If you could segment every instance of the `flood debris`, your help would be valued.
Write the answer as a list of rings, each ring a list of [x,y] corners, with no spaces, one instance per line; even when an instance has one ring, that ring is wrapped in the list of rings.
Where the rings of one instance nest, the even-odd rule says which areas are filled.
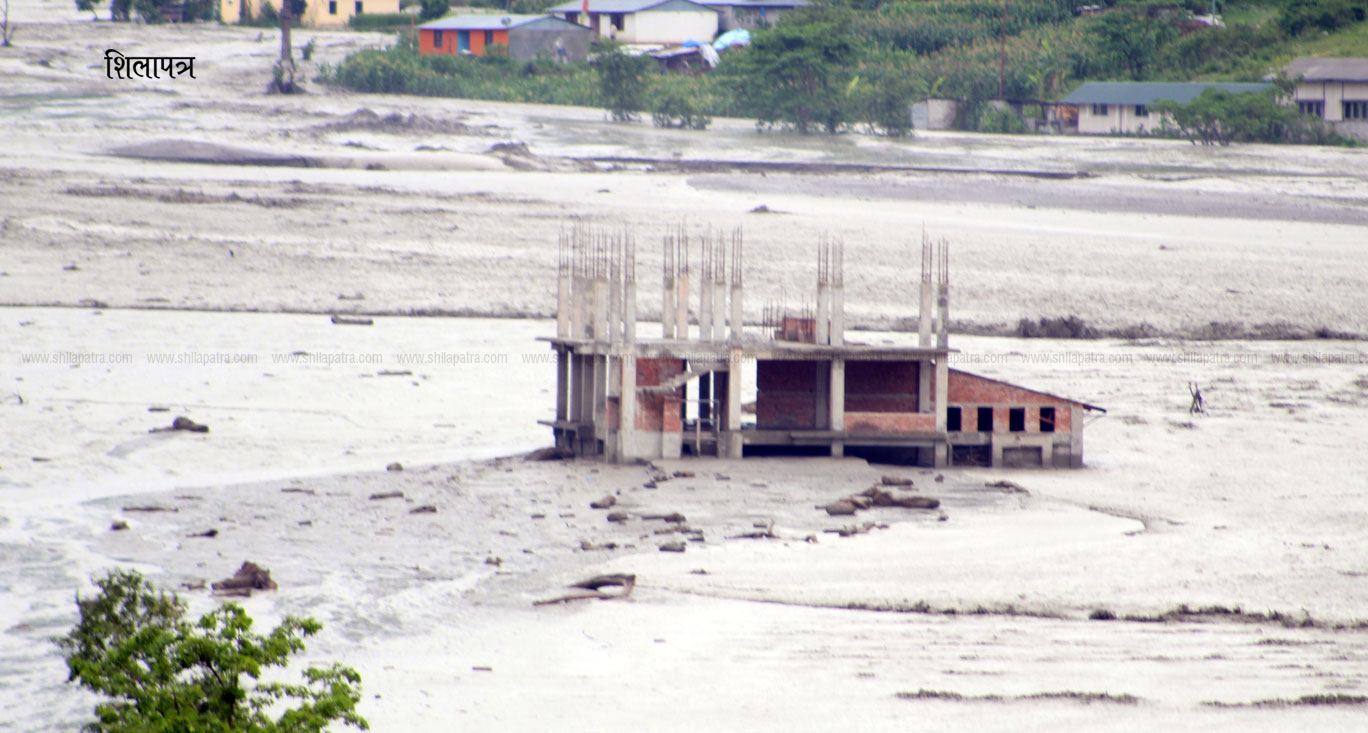
[[[885,486],[913,486],[914,482],[911,478],[888,475],[882,475],[880,481],[880,483]]]
[[[409,511],[410,514],[433,514],[437,513],[437,508],[433,505],[422,505]]]
[[[219,530],[212,528],[200,532],[188,534],[185,536],[188,538],[213,538],[219,535]]]
[[[682,524],[688,521],[686,516],[678,512],[671,512],[660,514],[655,513],[649,514],[642,514],[641,517],[644,520],[661,520],[669,523]]]
[[[841,537],[849,537],[870,532],[874,529],[888,529],[891,525],[874,522],[866,522],[860,525],[849,525],[837,528],[825,529],[822,531],[826,533],[836,534]],[[815,542],[815,537],[812,537],[810,541]]]
[[[286,487],[281,489],[281,493],[295,493],[311,495],[316,495],[315,489],[296,487]]]
[[[635,574],[614,573],[596,576],[565,586],[569,588],[581,589],[580,591],[533,602],[534,607],[568,602],[576,600],[596,599],[607,600],[625,598],[630,596],[636,581]],[[619,592],[613,593],[603,592],[603,588],[619,588]]]
[[[1005,493],[1015,493],[1029,495],[1030,493],[1028,490],[1016,483],[1008,480],[997,480],[999,481],[986,482],[984,487],[991,488],[996,488],[1001,490]]]
[[[614,512],[610,512],[607,516],[607,521],[615,523],[622,523],[627,521],[631,517],[626,511],[616,511]]]
[[[685,542],[676,540],[677,541],[671,541],[660,544],[658,548],[660,552],[667,552],[682,553],[686,551],[687,546]]]
[[[124,520],[115,520],[111,523],[110,530],[113,531],[123,531],[129,529],[128,523]]]
[[[386,471],[391,472],[400,472],[404,470],[402,464],[398,462],[393,462],[386,465]]]
[[[272,579],[269,571],[247,560],[232,577],[213,583],[211,587],[216,594],[223,595],[233,595],[249,597],[253,590],[276,590],[279,586]]]
[[[396,498],[404,498],[404,492],[397,490],[374,493],[369,496],[369,500],[380,500]]]
[[[184,416],[178,416],[173,420],[171,425],[166,427],[160,427],[149,430],[150,433],[157,433],[179,431],[202,433],[208,433],[210,428],[206,425],[200,424]]]
[[[346,325],[371,326],[374,322],[372,318],[359,316],[350,316],[335,314],[330,319],[334,325]]]
[[[937,509],[940,505],[939,499],[917,495],[895,495],[877,485],[857,494],[848,496],[825,505],[820,505],[816,508],[825,510],[829,516],[847,516],[854,515],[856,511],[868,509],[872,507],[896,507],[912,509]]]
[[[610,541],[601,545],[596,545],[587,540],[580,540],[580,549],[583,551],[608,550],[615,550],[620,547],[618,543]]]
[[[170,508],[157,505],[132,505],[122,507],[120,511],[127,512],[143,512],[147,513],[156,512],[178,512],[179,508]]]
[[[601,498],[589,503],[592,509],[606,509],[610,508],[616,504],[616,498],[611,495],[606,495]]]
[[[779,539],[779,537],[774,531],[774,519],[767,522],[753,522],[754,531],[740,534],[727,537],[727,539]]]

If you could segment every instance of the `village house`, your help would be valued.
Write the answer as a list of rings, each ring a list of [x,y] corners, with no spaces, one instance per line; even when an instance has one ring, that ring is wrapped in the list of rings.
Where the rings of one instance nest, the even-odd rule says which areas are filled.
[[[719,12],[719,31],[724,32],[739,28],[750,30],[773,27],[784,15],[796,8],[809,6],[808,0],[697,0],[702,4],[715,9]]]
[[[1368,141],[1368,58],[1324,58],[1300,57],[1291,62],[1284,70],[1286,74],[1298,80],[1293,99],[1302,113],[1322,118],[1341,134]]]
[[[720,13],[715,9],[691,0],[587,0],[573,0],[546,10],[568,22],[587,26],[597,37],[616,40],[626,44],[678,45],[690,40],[704,43],[711,42],[718,32]]]
[[[438,54],[483,56],[487,54],[491,46],[498,45],[505,47],[510,58],[523,61],[544,58],[561,61],[578,61],[586,59],[591,30],[550,15],[486,15],[447,16],[419,26],[419,54],[424,55]]]
[[[297,19],[297,26],[323,27],[347,25],[351,17],[365,13],[396,13],[400,11],[399,0],[310,0],[301,18]],[[245,5],[253,18],[258,16],[260,7],[266,3],[279,10],[279,0],[220,0],[219,15],[221,22],[230,24],[240,22]]]
[[[781,306],[766,307],[761,330],[744,325],[741,232],[726,240],[693,240],[701,259],[689,263],[690,238],[682,233],[665,237],[659,339],[638,334],[635,247],[631,237],[574,229],[560,241],[557,336],[547,339],[558,357],[555,420],[549,420],[557,449],[566,454],[620,461],[702,455],[737,458],[753,455],[849,455],[929,466],[1082,467],[1085,416],[1106,411],[1091,404],[948,368],[948,245],[923,244],[920,290],[909,282],[909,298],[921,296],[916,346],[872,345],[845,341],[842,244],[819,244],[815,310],[788,315]],[[753,366],[755,401],[744,406],[741,399]],[[691,292],[697,318],[690,322]]]
[[[1267,83],[1198,83],[1176,82],[1086,82],[1061,100],[1059,104],[1077,107],[1077,133],[1108,135],[1144,134],[1162,127],[1164,116],[1152,111],[1152,105],[1161,100],[1186,104],[1208,89],[1220,89],[1235,93],[1267,90],[1273,87]]]

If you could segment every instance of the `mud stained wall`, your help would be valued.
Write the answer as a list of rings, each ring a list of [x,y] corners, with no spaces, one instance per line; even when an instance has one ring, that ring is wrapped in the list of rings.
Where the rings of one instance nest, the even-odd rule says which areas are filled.
[[[1009,410],[1014,407],[1025,408],[1025,433],[1040,432],[1040,407],[1055,407],[1055,433],[1069,433],[1072,426],[1072,409],[1076,403],[1039,392],[950,369],[947,393],[948,405],[961,407],[962,423],[961,430],[965,432],[978,432],[977,408],[981,406],[992,407],[994,414],[994,428],[996,432],[1009,432]]]
[[[637,398],[636,425],[637,430],[656,432],[682,432],[680,389],[667,394],[640,391]],[[684,372],[684,361],[680,359],[658,358],[656,359],[636,359],[637,387],[657,386]]]
[[[845,381],[845,408],[848,413],[864,412],[869,413],[916,413],[918,408],[918,385],[919,363],[914,361],[847,361]]]
[[[826,366],[824,362],[761,360],[757,362],[757,400],[756,405],[757,427],[761,429],[785,428],[802,429],[814,429],[816,424],[816,401],[817,369]]]

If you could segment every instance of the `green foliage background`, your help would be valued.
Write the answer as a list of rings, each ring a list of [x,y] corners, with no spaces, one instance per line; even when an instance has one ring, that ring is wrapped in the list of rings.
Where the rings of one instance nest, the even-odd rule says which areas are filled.
[[[1076,16],[1077,0],[819,0],[814,6],[788,14],[775,28],[753,31],[751,46],[725,51],[720,68],[697,76],[647,72],[640,110],[664,106],[706,116],[751,116],[761,127],[827,133],[855,127],[895,136],[908,132],[907,104],[933,96],[965,100],[976,112],[964,117],[970,129],[1018,129],[998,112],[985,117],[977,103],[1004,95],[1010,98],[1055,99],[1085,80],[1254,81],[1302,53],[1368,52],[1368,0],[1224,0],[1216,5],[1227,25],[1212,28],[1192,21],[1191,15],[1209,13],[1210,0],[1104,0],[1106,13]],[[492,58],[422,59],[402,44],[384,52],[362,52],[323,74],[324,80],[362,91],[395,92],[612,107],[589,65],[515,64]]]

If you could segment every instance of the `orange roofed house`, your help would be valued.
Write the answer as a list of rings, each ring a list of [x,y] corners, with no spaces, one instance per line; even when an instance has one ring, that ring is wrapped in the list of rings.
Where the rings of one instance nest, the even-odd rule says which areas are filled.
[[[499,45],[506,47],[509,58],[525,61],[540,58],[562,61],[579,61],[586,57],[591,33],[589,29],[549,15],[461,15],[445,17],[419,26],[419,52],[423,55],[439,54],[480,56],[488,54],[490,46]]]

